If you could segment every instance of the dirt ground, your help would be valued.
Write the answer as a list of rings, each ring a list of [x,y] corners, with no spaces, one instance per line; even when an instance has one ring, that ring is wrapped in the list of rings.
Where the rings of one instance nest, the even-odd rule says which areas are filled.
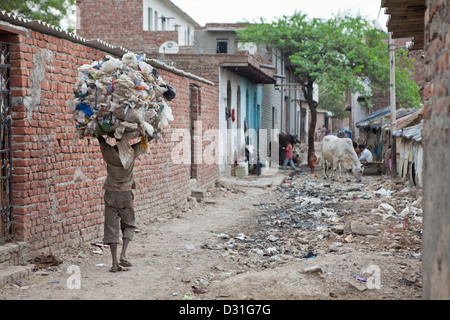
[[[138,220],[138,228],[129,249],[128,258],[134,265],[118,273],[109,272],[111,261],[109,248],[91,244],[78,247],[58,256],[63,263],[53,266],[35,267],[30,276],[0,288],[0,299],[10,300],[250,300],[418,300],[422,297],[421,244],[421,190],[380,175],[364,175],[362,183],[357,184],[353,178],[348,183],[344,177],[335,181],[323,179],[320,169],[314,174],[303,168],[295,172],[287,170],[263,178],[252,176],[246,180],[255,184],[242,185],[242,180],[232,179],[217,183],[207,191],[205,199],[201,202],[192,201],[190,209],[150,221]],[[258,179],[275,179],[271,186],[257,185]]]
[[[333,180],[324,178],[320,168],[313,174],[305,167],[297,170],[273,170],[260,177],[251,175],[245,180],[235,178],[222,180],[207,190],[204,200],[190,199],[190,209],[148,221],[142,221],[137,217],[137,229],[128,251],[128,257],[133,266],[116,273],[109,272],[111,261],[109,248],[101,246],[101,239],[53,256],[59,260],[51,264],[33,265],[31,275],[0,288],[0,300],[418,300],[422,299],[422,264],[421,257],[422,229],[421,190],[389,177],[366,171],[360,184],[352,178],[346,179],[345,173]]]

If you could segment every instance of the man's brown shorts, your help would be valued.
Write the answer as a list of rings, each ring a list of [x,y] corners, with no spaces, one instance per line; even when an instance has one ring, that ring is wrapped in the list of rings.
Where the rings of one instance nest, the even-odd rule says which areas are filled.
[[[120,231],[122,231],[122,237],[132,240],[135,227],[135,215],[133,205],[134,196],[132,191],[112,191],[106,190],[104,195],[105,209],[104,239],[104,244],[116,243],[120,243]]]

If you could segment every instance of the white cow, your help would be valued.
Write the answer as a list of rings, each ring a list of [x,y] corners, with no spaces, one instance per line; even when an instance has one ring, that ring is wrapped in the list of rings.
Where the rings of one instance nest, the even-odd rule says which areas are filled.
[[[361,168],[361,164],[353,147],[352,140],[348,138],[340,138],[336,136],[332,135],[325,136],[322,141],[322,151],[323,169],[324,177],[327,177],[326,172],[327,167],[330,166],[333,172],[337,170],[340,166],[344,167],[346,171],[351,169],[353,174],[358,182],[361,182],[362,171]]]

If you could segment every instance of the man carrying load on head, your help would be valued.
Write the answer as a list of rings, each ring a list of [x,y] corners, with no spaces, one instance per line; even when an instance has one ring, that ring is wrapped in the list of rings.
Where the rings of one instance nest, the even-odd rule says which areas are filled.
[[[105,138],[100,135],[97,138],[100,144],[100,147],[103,158],[107,165],[107,177],[103,187],[105,191],[104,199],[105,205],[104,243],[110,246],[112,257],[112,263],[111,272],[121,271],[123,267],[131,267],[132,265],[128,260],[126,254],[129,242],[133,239],[135,224],[135,215],[133,203],[134,195],[132,190],[136,188],[136,184],[133,176],[134,162],[139,155],[143,153],[143,148],[141,142],[136,143],[131,146],[134,152],[134,157],[131,164],[128,168],[124,168],[120,159],[117,145],[113,146],[106,142]],[[123,245],[119,260],[117,258],[117,246],[120,241],[120,230],[122,234]],[[147,140],[150,141],[154,138],[149,136]]]

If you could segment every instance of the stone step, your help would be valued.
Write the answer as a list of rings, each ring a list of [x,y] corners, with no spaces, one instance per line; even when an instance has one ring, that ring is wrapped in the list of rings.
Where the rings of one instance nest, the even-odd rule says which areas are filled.
[[[0,270],[0,288],[4,287],[5,285],[19,281],[19,280],[30,276],[32,272],[34,265],[29,265],[27,266],[9,266]]]

